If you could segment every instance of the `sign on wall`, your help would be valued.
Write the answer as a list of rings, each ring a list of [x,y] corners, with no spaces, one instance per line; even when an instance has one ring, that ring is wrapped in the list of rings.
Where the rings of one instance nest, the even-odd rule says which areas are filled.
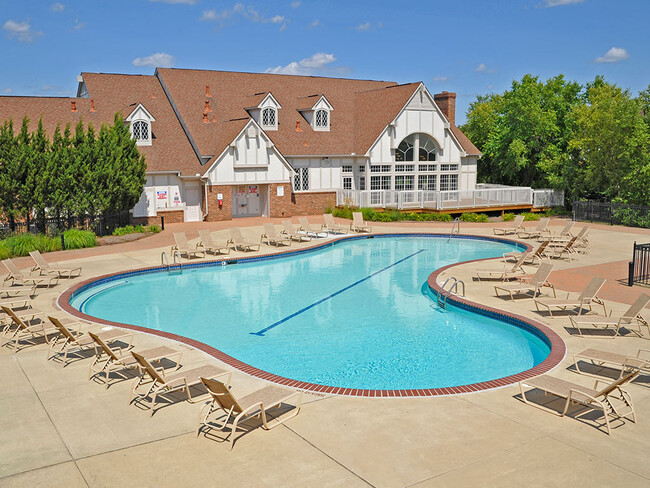
[[[156,192],[157,196],[157,200],[167,200],[167,191],[165,190],[160,190]]]

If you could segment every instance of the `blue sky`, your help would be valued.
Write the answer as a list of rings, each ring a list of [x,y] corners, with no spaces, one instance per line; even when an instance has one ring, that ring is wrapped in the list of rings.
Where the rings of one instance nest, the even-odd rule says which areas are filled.
[[[433,93],[444,90],[457,92],[457,123],[463,123],[468,105],[479,93],[500,92],[528,72],[544,79],[559,74],[583,83],[600,74],[635,93],[650,85],[650,36],[646,27],[650,12],[649,0],[516,0],[326,1],[290,1],[142,0],[28,1],[0,0],[0,94],[70,96],[76,93],[76,76],[82,71],[153,74],[155,66],[258,72],[268,71],[406,82],[423,81]]]

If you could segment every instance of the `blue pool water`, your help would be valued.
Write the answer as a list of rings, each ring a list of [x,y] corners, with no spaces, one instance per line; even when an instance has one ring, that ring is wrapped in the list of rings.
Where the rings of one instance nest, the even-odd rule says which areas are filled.
[[[182,274],[162,272],[123,277],[82,289],[72,297],[71,304],[86,314],[112,321],[142,326],[174,333],[206,343],[250,365],[275,374],[297,380],[348,388],[383,389],[440,388],[492,380],[529,369],[543,361],[551,350],[545,341],[524,329],[456,308],[439,309],[425,281],[433,270],[455,262],[498,256],[513,249],[512,245],[494,241],[424,237],[383,237],[344,241],[312,252],[251,263],[184,269]]]

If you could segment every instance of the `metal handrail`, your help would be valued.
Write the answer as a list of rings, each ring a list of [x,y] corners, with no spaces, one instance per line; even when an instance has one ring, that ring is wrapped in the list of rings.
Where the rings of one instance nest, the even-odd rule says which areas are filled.
[[[161,254],[161,266],[165,265],[165,262],[168,270],[169,270],[170,266],[170,265],[166,254],[167,253],[163,251]]]
[[[458,294],[458,285],[462,283],[462,292],[461,296],[465,296],[466,292],[465,289],[465,285],[464,281],[458,279],[452,276],[447,279],[442,286],[440,291],[437,296],[437,303],[441,308],[446,309],[447,300],[448,296],[452,293]],[[452,280],[452,284],[449,290],[445,290],[446,284]]]
[[[180,250],[174,250],[172,254],[173,258],[173,264],[175,267],[178,263],[178,265],[181,272],[182,272],[182,257],[179,251]],[[178,262],[177,264],[177,259],[176,259],[178,256]]]
[[[459,217],[456,217],[454,220],[453,224],[452,229],[449,236],[448,241],[449,242],[456,227],[456,224],[458,224],[458,235],[460,232],[460,221]]]

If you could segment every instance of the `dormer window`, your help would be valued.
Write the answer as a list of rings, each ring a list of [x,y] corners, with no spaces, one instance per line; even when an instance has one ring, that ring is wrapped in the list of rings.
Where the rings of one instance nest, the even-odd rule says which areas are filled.
[[[316,110],[315,123],[315,127],[318,128],[325,129],[329,128],[329,116],[328,111],[323,109]]]
[[[265,129],[272,128],[277,128],[277,116],[275,108],[265,108],[262,112],[262,125]]]
[[[140,120],[133,123],[132,127],[132,131],[134,139],[138,142],[150,142],[149,131],[149,123],[145,121]]]
[[[314,131],[329,131],[331,122],[331,113],[334,109],[323,94],[314,94],[301,99],[302,107],[297,109],[309,124]]]
[[[155,120],[155,119],[140,102],[125,120],[131,125],[129,129],[138,146],[152,145],[153,134],[151,125]]]

